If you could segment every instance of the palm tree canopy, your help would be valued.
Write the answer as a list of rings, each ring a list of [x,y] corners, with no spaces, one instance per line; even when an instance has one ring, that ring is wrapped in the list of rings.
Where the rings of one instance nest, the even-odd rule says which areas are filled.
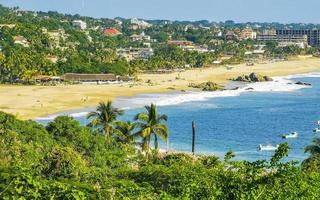
[[[311,153],[312,155],[316,155],[316,154],[320,155],[320,138],[316,138],[313,140],[313,144],[308,146],[305,148],[305,152]]]
[[[117,108],[114,108],[111,101],[106,102],[108,103],[100,102],[95,111],[88,113],[87,118],[88,119],[92,121],[87,125],[90,127],[92,127],[104,130],[105,132],[112,124],[112,123],[116,121],[118,116],[120,116],[124,114],[124,111]]]
[[[157,110],[156,105],[152,104],[150,105],[152,106],[145,106],[146,112],[140,113],[135,116],[135,120],[137,120],[137,126],[141,129],[136,133],[133,135],[137,137],[142,137],[142,146],[145,151],[149,151],[150,147],[150,142],[152,135],[154,138],[154,145],[156,150],[158,147],[158,137],[159,137],[167,143],[168,141],[168,132],[169,132],[168,128],[163,122],[167,121],[167,116],[165,115],[160,115]]]
[[[116,126],[114,131],[117,136],[118,140],[124,142],[131,142],[133,139],[132,134],[133,136],[133,132],[137,125],[135,124],[137,123],[131,123],[130,121],[124,122],[125,121],[120,121],[115,123]]]

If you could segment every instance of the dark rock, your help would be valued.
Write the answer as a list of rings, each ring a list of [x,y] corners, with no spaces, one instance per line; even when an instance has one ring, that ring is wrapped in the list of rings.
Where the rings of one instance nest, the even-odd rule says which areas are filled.
[[[210,81],[207,82],[206,82],[199,84],[191,83],[188,85],[189,87],[202,89],[204,91],[219,91],[223,89],[223,87],[222,86],[217,84]]]
[[[234,79],[235,81],[248,82],[260,82],[269,81],[273,81],[273,79],[271,77],[265,76],[260,75],[255,73],[252,73],[248,75],[243,75],[238,77],[235,79]]]
[[[262,77],[266,80],[264,81],[272,81],[274,80],[270,77],[266,76]]]
[[[306,83],[299,81],[294,84],[298,85],[302,85],[311,86],[311,84],[310,83]]]

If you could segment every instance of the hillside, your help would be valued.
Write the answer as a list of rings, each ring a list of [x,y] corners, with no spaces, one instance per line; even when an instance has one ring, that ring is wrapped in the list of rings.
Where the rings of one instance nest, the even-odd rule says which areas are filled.
[[[7,8],[0,5],[0,83],[33,83],[36,76],[43,75],[54,76],[72,72],[77,73],[113,73],[119,75],[134,75],[142,71],[155,71],[159,69],[194,68],[213,66],[214,63],[227,64],[235,64],[247,62],[259,61],[261,55],[251,55],[258,44],[256,40],[246,37],[248,31],[261,32],[266,28],[283,28],[287,26],[301,28],[315,28],[319,26],[311,24],[306,25],[292,24],[287,25],[274,23],[236,23],[228,21],[224,23],[217,23],[205,21],[190,22],[186,21],[147,20],[135,19],[124,19],[120,18],[114,19],[98,19],[77,15],[68,15],[55,12],[38,12],[24,11],[17,8]],[[301,54],[311,54],[318,55],[318,48],[301,49],[294,46],[278,47],[273,42],[266,46],[264,57],[270,59],[284,59],[289,56],[293,56]]]

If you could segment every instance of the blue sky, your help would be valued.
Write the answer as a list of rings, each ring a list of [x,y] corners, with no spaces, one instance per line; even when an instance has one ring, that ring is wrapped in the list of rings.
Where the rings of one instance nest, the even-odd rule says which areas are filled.
[[[0,4],[7,6],[18,6],[23,9],[42,11],[46,11],[50,10],[64,13],[77,14],[96,17],[106,17],[113,18],[118,16],[128,18],[136,17],[148,19],[192,20],[197,20],[206,19],[210,21],[223,21],[231,19],[237,22],[279,22],[288,23],[293,22],[316,23],[320,23],[320,0],[0,0]]]

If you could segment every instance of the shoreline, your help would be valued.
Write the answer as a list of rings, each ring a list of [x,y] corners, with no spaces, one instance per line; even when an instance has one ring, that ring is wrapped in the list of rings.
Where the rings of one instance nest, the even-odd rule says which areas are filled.
[[[224,67],[220,67],[190,70],[183,72],[178,72],[170,74],[143,74],[138,77],[144,82],[133,84],[128,83],[116,85],[75,85],[43,86],[22,86],[0,85],[0,94],[6,98],[0,98],[0,110],[6,112],[14,114],[21,119],[31,119],[42,116],[46,116],[74,110],[82,110],[86,108],[94,108],[100,101],[113,100],[120,97],[130,97],[143,94],[161,94],[171,92],[177,92],[183,90],[193,91],[188,86],[189,83],[199,83],[207,81],[212,81],[221,84],[227,84],[231,78],[244,74],[254,72],[269,76],[283,76],[308,73],[320,71],[320,59],[315,58],[309,59],[300,59],[292,61],[287,61],[275,63],[263,64],[258,64],[254,66],[247,66],[244,64],[233,66],[233,70],[228,70]],[[152,84],[147,84],[147,80],[151,80]],[[86,102],[81,101],[83,98],[87,98]]]
[[[275,80],[267,82],[254,82],[250,83],[246,82],[232,81],[226,85],[224,90],[220,91],[216,91],[210,92],[198,90],[196,91],[175,92],[148,94],[140,94],[133,96],[121,97],[117,97],[113,102],[115,107],[125,110],[141,108],[147,104],[154,103],[160,106],[168,106],[179,105],[179,104],[197,101],[206,101],[210,99],[215,98],[236,97],[249,92],[257,92],[255,93],[264,92],[268,93],[271,92],[280,92],[284,93],[311,87],[308,85],[304,85],[296,84],[296,81],[292,80],[293,79],[307,77],[320,77],[320,72],[316,72],[312,73],[309,73],[275,77],[271,77]],[[68,110],[44,116],[37,117],[32,120],[39,121],[49,121],[60,115],[66,115],[77,118],[78,117],[84,117],[89,112],[94,111],[95,107],[87,107],[85,108]],[[182,102],[181,99],[185,99]]]

